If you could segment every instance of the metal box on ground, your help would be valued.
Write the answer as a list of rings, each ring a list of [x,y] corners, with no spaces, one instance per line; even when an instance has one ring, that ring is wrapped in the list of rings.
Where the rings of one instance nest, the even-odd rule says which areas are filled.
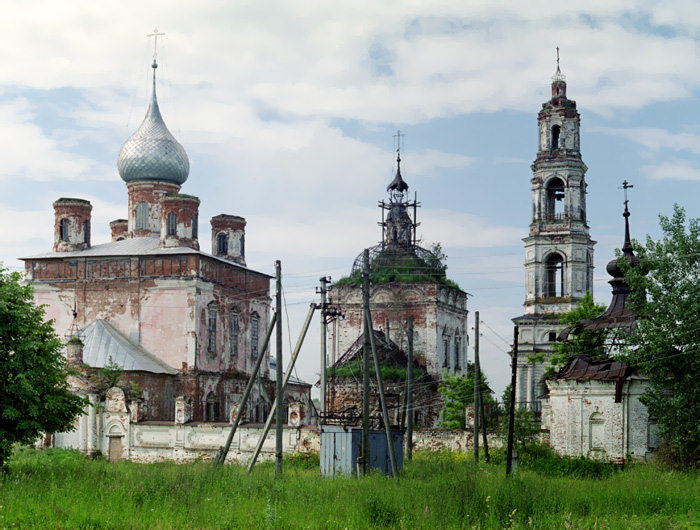
[[[357,460],[361,453],[362,429],[358,427],[345,427],[333,425],[321,425],[321,450],[320,457],[321,475],[331,477],[337,475],[357,475]],[[385,430],[369,430],[370,454],[369,467],[381,470],[385,474],[391,474],[391,466]],[[403,468],[403,431],[392,431],[392,435],[397,466],[397,471]]]

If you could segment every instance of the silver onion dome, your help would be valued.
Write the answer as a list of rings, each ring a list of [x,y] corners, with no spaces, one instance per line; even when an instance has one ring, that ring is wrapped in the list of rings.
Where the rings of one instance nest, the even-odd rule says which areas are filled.
[[[121,177],[127,183],[135,181],[161,181],[170,182],[180,185],[187,180],[189,172],[189,160],[183,147],[170,132],[164,122],[160,112],[156,96],[156,72],[157,64],[154,60],[153,66],[153,85],[151,102],[148,108],[145,118],[140,126],[123,145],[118,156],[118,170]]]

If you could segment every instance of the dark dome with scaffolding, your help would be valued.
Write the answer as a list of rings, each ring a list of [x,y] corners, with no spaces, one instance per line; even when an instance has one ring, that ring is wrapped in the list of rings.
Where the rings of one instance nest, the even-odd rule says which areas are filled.
[[[435,246],[434,250],[429,250],[414,244],[404,245],[390,244],[392,245],[380,244],[369,248],[369,260],[370,280],[373,284],[397,282],[437,282],[457,288],[458,285],[447,278],[446,273],[447,268],[443,261],[445,257],[442,253],[439,245]],[[354,261],[350,275],[339,280],[335,285],[360,285],[362,281],[362,274],[364,266],[364,252],[361,252]]]
[[[382,228],[382,242],[368,249],[370,280],[372,284],[398,282],[438,282],[459,289],[457,284],[447,279],[446,274],[445,256],[439,243],[434,244],[430,251],[418,245],[417,228],[417,210],[420,205],[416,195],[411,201],[407,194],[409,187],[401,175],[401,158],[397,152],[397,164],[395,177],[387,188],[389,195],[389,202],[382,200],[378,204],[382,212],[382,218],[379,224]],[[335,285],[361,285],[365,259],[363,250],[354,261],[350,275],[337,281]]]

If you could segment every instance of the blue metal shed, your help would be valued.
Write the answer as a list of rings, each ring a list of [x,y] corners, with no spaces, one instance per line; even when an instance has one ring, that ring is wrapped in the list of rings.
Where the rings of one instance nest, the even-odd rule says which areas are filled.
[[[331,425],[321,425],[321,448],[320,463],[322,476],[357,475],[357,460],[361,453],[362,429],[358,427],[347,427]],[[370,448],[370,456],[369,467],[381,470],[383,474],[391,474],[391,466],[385,430],[370,430],[369,436]],[[402,469],[403,463],[403,431],[392,431],[392,435],[398,470]]]

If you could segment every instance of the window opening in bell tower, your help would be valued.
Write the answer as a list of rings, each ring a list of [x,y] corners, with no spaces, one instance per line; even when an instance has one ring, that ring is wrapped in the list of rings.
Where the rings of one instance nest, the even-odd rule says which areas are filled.
[[[546,297],[563,297],[563,279],[564,269],[563,267],[564,261],[562,256],[556,253],[549,256],[546,261],[546,271],[545,294]]]
[[[560,131],[560,126],[555,124],[552,128],[552,135],[551,150],[555,150],[559,149]]]
[[[565,186],[563,181],[559,178],[555,177],[548,182],[546,188],[546,218],[550,220],[567,218],[566,217],[564,205],[565,191]]]

